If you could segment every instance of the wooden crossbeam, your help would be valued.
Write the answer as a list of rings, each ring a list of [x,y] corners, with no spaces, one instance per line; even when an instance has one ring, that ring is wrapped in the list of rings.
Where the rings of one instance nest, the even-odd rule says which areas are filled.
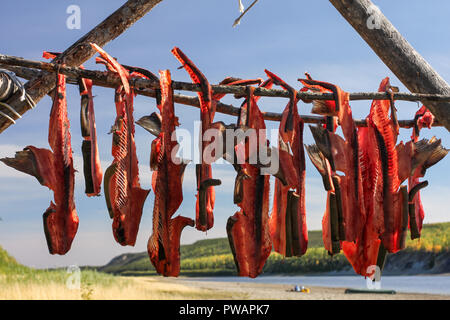
[[[116,74],[105,71],[106,72],[89,70],[73,68],[63,68],[59,70],[67,76],[67,83],[77,85],[79,77],[86,77],[93,80],[93,85],[110,88],[115,88],[121,83]],[[136,94],[154,98],[157,96],[155,89],[159,88],[159,84],[145,79],[140,79],[137,81],[131,81],[132,86],[134,86]],[[36,77],[41,71],[21,66],[9,65],[4,65],[0,63],[0,68],[4,68],[14,72],[18,76],[25,79]],[[200,108],[199,98],[180,94],[174,94],[174,101],[177,103]],[[234,116],[238,116],[240,112],[239,108],[232,105],[219,102],[216,107],[216,112]],[[378,99],[382,100],[388,97],[383,93],[374,92],[376,93],[363,93],[349,94],[357,100]],[[325,99],[333,99],[333,94],[307,93],[300,93],[301,98],[318,100]],[[324,116],[302,115],[301,116],[305,123],[324,123]],[[281,114],[272,112],[263,112],[264,119],[272,121],[281,121]],[[187,84],[187,91],[198,91],[199,87],[190,83],[177,82],[173,81],[174,88],[183,88],[183,84]],[[212,86],[212,88],[220,88],[228,92],[221,93],[240,93],[243,88],[231,86]],[[279,90],[265,90],[268,92],[260,92],[259,95],[275,94],[280,93],[279,97],[290,97],[285,95],[285,91]],[[420,96],[416,96],[409,94],[396,93],[401,98],[409,99],[406,101],[414,101],[419,100]],[[399,120],[400,127],[405,128],[410,128],[415,124],[414,120]],[[365,119],[355,119],[356,125],[362,127],[367,125]],[[52,64],[44,63],[46,70],[52,71],[57,66],[52,66]],[[437,121],[432,126],[441,126]],[[447,98],[450,102],[450,96],[438,98]],[[2,55],[0,55],[0,62],[6,60],[2,60]],[[21,60],[22,65],[28,64]],[[138,81],[139,86],[135,86]]]
[[[68,66],[79,66],[93,56],[95,52],[88,43],[93,42],[100,46],[103,46],[116,38],[163,0],[128,0],[125,4],[108,17],[76,42],[66,50],[62,54],[52,61],[54,63],[63,63]],[[37,77],[32,79],[25,84],[26,91],[35,103],[39,101],[55,87],[56,82],[54,73],[48,72],[43,72]],[[10,97],[6,102],[21,115],[28,111],[31,107],[24,101],[20,101],[17,94]],[[10,126],[11,122],[5,117],[0,117],[0,133]],[[10,111],[4,111],[8,116],[15,117]]]
[[[95,80],[98,85],[103,86],[116,87],[120,85],[120,80],[116,74],[105,71],[89,70],[76,67],[61,66],[57,64],[45,62],[29,60],[17,57],[0,54],[0,65],[11,70],[8,66],[15,66],[38,69],[54,73],[58,72],[72,78],[85,78]],[[410,93],[399,93],[395,92],[393,96],[395,100],[410,101],[422,101],[420,100],[450,102],[450,95]],[[358,92],[349,94],[350,100],[386,100],[390,97],[388,93],[378,92]],[[212,89],[214,93],[242,95],[246,95],[246,88],[242,86],[212,85]],[[289,98],[289,93],[285,90],[273,89],[255,88],[254,96],[276,97]],[[332,93],[298,92],[296,96],[300,99],[311,100],[331,100],[335,98]],[[159,89],[159,82],[140,78],[135,78],[130,81],[131,85],[139,89]],[[191,83],[177,81],[173,81],[172,85],[175,90],[180,90],[197,92],[201,90],[200,85]]]

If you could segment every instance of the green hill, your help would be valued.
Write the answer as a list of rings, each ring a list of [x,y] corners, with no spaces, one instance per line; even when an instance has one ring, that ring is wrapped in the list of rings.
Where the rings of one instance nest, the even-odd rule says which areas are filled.
[[[181,259],[181,267],[183,275],[206,274],[204,273],[217,274],[233,274],[235,271],[235,266],[227,238],[216,238],[212,239],[200,240],[192,244],[186,245],[181,245],[180,249]],[[147,252],[141,253],[133,253],[120,255],[112,259],[106,266],[99,268],[99,270],[105,272],[125,275],[138,274],[154,274],[155,271],[149,260]],[[321,231],[311,231],[308,233],[309,239],[309,249],[322,247],[322,238]]]
[[[15,272],[21,272],[27,270],[28,268],[20,264],[11,256],[0,246],[0,274],[9,274]]]
[[[20,264],[1,247],[0,248],[0,300],[5,299],[21,300],[36,299],[79,299],[90,300],[94,294],[102,297],[100,294],[106,290],[122,290],[127,285],[122,281],[113,275],[99,272],[95,270],[81,270],[81,283],[80,290],[71,290],[67,288],[67,282],[70,275],[65,268],[47,270],[30,268]]]
[[[406,249],[396,254],[389,255],[386,264],[385,273],[450,273],[450,222],[424,225],[421,240],[408,240]],[[331,257],[324,251],[321,231],[310,231],[308,251],[305,255],[299,258],[285,258],[273,251],[265,265],[264,274],[275,274],[279,273],[287,274],[334,272],[352,273],[350,265],[342,253]],[[232,255],[229,247],[228,238],[218,238],[198,241],[188,245],[182,245],[180,249],[181,257],[181,275],[192,276],[221,275],[235,275],[236,271]],[[128,254],[121,255],[113,259],[105,266],[99,268],[100,271],[124,275],[142,275],[155,274],[155,271],[149,260],[148,255],[144,253]]]

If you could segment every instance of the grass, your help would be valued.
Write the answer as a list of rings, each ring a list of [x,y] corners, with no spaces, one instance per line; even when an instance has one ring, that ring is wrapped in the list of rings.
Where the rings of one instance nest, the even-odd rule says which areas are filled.
[[[80,289],[70,289],[62,282],[58,280],[59,276],[53,273],[46,276],[49,282],[31,281],[24,281],[19,278],[7,281],[0,280],[0,300],[110,300],[171,300],[231,298],[230,294],[222,293],[218,293],[213,290],[208,290],[193,288],[180,284],[163,282],[157,277],[134,278],[128,277],[113,277],[113,281],[106,283],[102,281],[98,282],[92,282],[88,284],[82,284]]]
[[[105,299],[144,299],[148,300],[159,299],[217,299],[244,298],[231,293],[210,289],[191,287],[157,276],[149,261],[146,253],[136,254],[128,254],[124,263],[112,263],[104,269],[110,272],[115,272],[127,277],[115,276],[110,273],[101,272],[91,269],[83,269],[80,274],[80,286],[76,289],[70,289],[67,284],[73,274],[69,274],[65,269],[51,270],[42,270],[29,268],[20,264],[0,247],[0,299],[17,299],[21,300],[40,299],[100,300]],[[181,247],[181,274],[187,276],[219,276],[236,274],[234,263],[228,245],[228,239],[210,239],[200,241],[191,245],[185,245]],[[307,254],[300,258],[284,258],[273,251],[264,268],[264,274],[292,274],[309,271],[320,272],[339,270],[350,267],[342,253],[330,258],[322,246],[321,233],[313,230],[310,234],[310,244]],[[437,254],[449,252],[450,223],[424,225],[421,240],[408,240],[406,252],[429,252]],[[112,261],[123,261],[118,258]]]
[[[130,277],[119,277],[93,270],[81,270],[79,288],[71,287],[73,277],[76,273],[68,273],[65,269],[49,270],[42,270],[29,268],[20,264],[0,247],[0,300],[113,300],[118,299],[122,300],[133,299],[155,300],[164,299],[192,299],[231,298],[231,294],[214,292],[213,290],[192,288],[176,283],[161,281],[161,277],[134,278]]]

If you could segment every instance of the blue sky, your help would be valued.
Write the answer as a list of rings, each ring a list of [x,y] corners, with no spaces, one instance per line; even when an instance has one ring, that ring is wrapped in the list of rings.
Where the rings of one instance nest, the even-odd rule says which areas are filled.
[[[239,14],[237,0],[164,0],[148,14],[125,33],[104,48],[124,64],[140,66],[156,72],[163,69],[170,69],[174,80],[190,81],[184,70],[177,70],[179,64],[169,51],[175,46],[180,47],[198,66],[213,84],[228,76],[263,77],[266,67],[299,89],[296,79],[308,70],[315,78],[336,83],[348,92],[375,91],[383,77],[390,76],[392,84],[400,86],[401,91],[407,91],[328,1],[262,0],[251,10],[238,27],[231,28],[233,21]],[[111,225],[103,197],[92,199],[83,196],[83,177],[79,172],[76,177],[76,205],[80,220],[79,230],[71,251],[64,257],[48,255],[42,224],[42,215],[52,198],[52,193],[33,178],[0,164],[0,244],[25,265],[47,267],[75,264],[82,265],[101,265],[120,253],[145,251],[147,240],[151,233],[151,219],[153,204],[153,193],[147,198],[136,247],[122,247],[113,240]],[[17,1],[3,0],[0,24],[0,53],[39,60],[44,50],[61,51],[69,46],[125,2],[121,0],[79,1]],[[446,80],[450,81],[450,40],[448,16],[450,1],[436,0],[431,3],[419,0],[374,1],[405,37]],[[46,97],[16,124],[0,135],[0,156],[13,156],[14,152],[28,145],[47,147],[48,119],[52,100]],[[200,239],[226,236],[225,225],[227,218],[238,210],[232,203],[232,191],[235,174],[229,165],[216,165],[214,169],[214,176],[223,180],[223,185],[216,189],[215,227],[206,234],[187,227],[181,236],[184,244]],[[422,192],[426,216],[425,222],[450,221],[447,204],[444,199],[450,195],[449,156],[426,173],[431,185]],[[115,119],[113,89],[94,88],[98,138],[104,171],[111,162],[111,136],[107,134]],[[325,202],[325,196],[319,175],[307,159],[307,219],[309,230],[320,229]],[[72,142],[76,167],[81,172],[81,139],[79,123],[79,97],[77,87],[69,86],[68,91],[69,116],[72,130]],[[148,166],[151,136],[140,128],[136,128],[136,140],[141,168],[141,183],[147,189],[150,185],[150,170]],[[189,165],[184,184],[184,202],[177,213],[194,218],[194,181],[193,167]],[[176,109],[182,127],[192,131],[194,122],[199,116],[198,109],[177,105]],[[71,3],[81,7],[81,30],[66,29],[66,9]],[[155,100],[137,96],[135,106],[135,119],[155,111]],[[262,98],[259,103],[262,110],[280,112],[286,105],[287,100]],[[418,107],[416,103],[398,102],[399,119],[411,119]],[[437,136],[443,140],[444,146],[450,147],[450,135],[444,128],[424,130],[423,137]],[[365,118],[370,106],[370,101],[351,103],[355,118]],[[401,128],[401,139],[407,141],[412,131]],[[310,111],[310,105],[300,103],[299,109],[304,115]],[[217,115],[216,119],[231,122],[236,121],[231,116]],[[89,68],[102,69],[91,60],[84,65]],[[305,130],[305,143],[312,143],[310,132]],[[224,101],[236,105],[240,103],[227,96]],[[276,122],[267,122],[268,128],[276,128]],[[247,7],[251,0],[243,0]]]

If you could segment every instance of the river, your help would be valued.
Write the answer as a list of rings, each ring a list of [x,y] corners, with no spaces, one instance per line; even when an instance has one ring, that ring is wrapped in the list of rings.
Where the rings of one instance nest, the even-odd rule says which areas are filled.
[[[240,277],[199,277],[194,279],[200,281],[245,282],[279,284],[290,284],[293,288],[295,285],[304,286],[335,287],[363,289],[367,288],[366,278],[358,276],[261,276],[255,279]],[[383,276],[380,283],[381,289],[394,290],[398,292],[413,293],[418,293],[441,294],[450,295],[450,276]],[[192,280],[193,278],[188,278]]]

